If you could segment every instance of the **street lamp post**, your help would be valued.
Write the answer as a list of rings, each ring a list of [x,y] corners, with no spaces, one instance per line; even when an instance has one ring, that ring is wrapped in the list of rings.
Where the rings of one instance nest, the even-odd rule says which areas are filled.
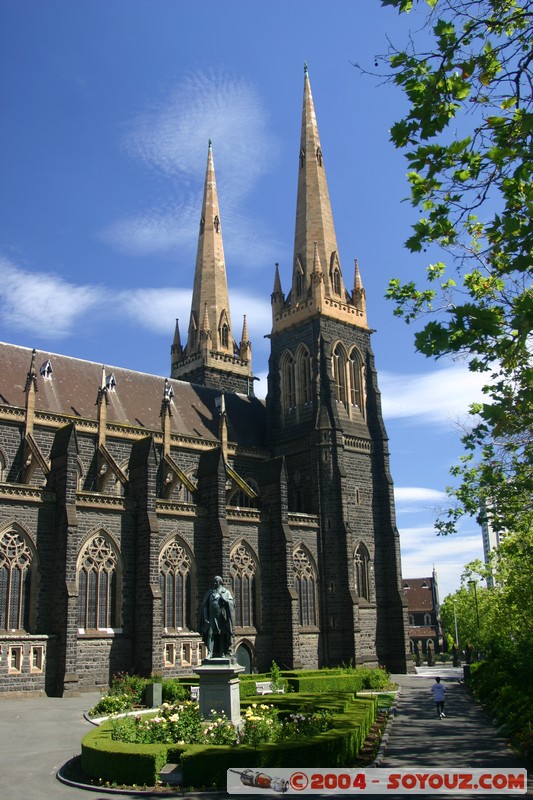
[[[476,616],[478,632],[479,632],[480,628],[479,611],[478,607],[477,592],[477,582],[473,580],[469,581],[468,582],[468,586],[473,587],[475,602]]]
[[[458,650],[459,648],[458,630],[457,621],[457,614],[456,612],[457,600],[454,600],[454,614],[455,636],[455,642],[457,646]]]

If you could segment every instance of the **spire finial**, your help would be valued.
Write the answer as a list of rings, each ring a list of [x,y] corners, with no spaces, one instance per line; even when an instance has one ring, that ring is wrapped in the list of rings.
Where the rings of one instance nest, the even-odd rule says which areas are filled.
[[[304,61],[304,74],[308,75],[308,65],[306,61]]]
[[[208,149],[212,149],[212,142],[211,138],[209,138],[208,143]]]

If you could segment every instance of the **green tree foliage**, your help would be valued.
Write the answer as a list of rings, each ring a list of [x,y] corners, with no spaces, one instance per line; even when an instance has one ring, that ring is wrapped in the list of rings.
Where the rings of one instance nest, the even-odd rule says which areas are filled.
[[[388,295],[396,304],[395,313],[409,322],[419,320],[415,341],[417,349],[428,357],[465,357],[471,370],[486,374],[485,401],[472,407],[472,426],[464,436],[465,454],[453,472],[458,482],[455,505],[438,524],[442,533],[451,533],[459,516],[465,513],[477,515],[482,507],[490,509],[495,528],[514,530],[533,519],[533,374],[532,354],[533,292],[532,287],[533,255],[533,0],[382,0],[382,5],[423,14],[425,24],[413,33],[409,45],[404,50],[391,49],[385,58],[393,72],[388,77],[404,91],[409,104],[406,116],[391,127],[393,145],[406,153],[412,205],[421,213],[405,246],[414,253],[441,248],[446,259],[429,265],[421,281],[390,280]]]
[[[505,735],[509,736],[523,755],[531,757],[533,753],[533,719],[531,710],[533,701],[533,685],[531,681],[531,665],[533,661],[533,620],[530,612],[533,607],[533,532],[529,526],[522,530],[506,534],[488,566],[476,561],[466,566],[460,590],[445,598],[441,608],[441,616],[447,633],[455,632],[455,620],[457,620],[459,647],[464,650],[470,643],[484,661],[472,673],[472,689],[489,708]],[[483,587],[482,581],[488,579],[490,588]]]

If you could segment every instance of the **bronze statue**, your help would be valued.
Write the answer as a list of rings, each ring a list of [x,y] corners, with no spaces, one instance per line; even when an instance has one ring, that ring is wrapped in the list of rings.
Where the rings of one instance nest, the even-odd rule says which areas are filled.
[[[200,608],[199,621],[199,629],[206,647],[208,658],[228,657],[232,655],[232,643],[235,613],[235,602],[230,590],[223,586],[223,579],[219,576],[214,576],[213,585],[205,594]]]

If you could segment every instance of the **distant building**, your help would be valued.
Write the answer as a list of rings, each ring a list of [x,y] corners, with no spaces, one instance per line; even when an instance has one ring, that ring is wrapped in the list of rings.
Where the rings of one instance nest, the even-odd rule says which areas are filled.
[[[499,547],[501,539],[501,532],[494,529],[490,513],[484,505],[478,518],[480,523],[482,534],[484,561],[485,565],[489,563],[492,552]],[[487,579],[487,584],[488,588],[492,588],[494,584],[494,579],[491,574]]]
[[[423,652],[426,653],[429,642],[433,642],[436,654],[446,650],[444,634],[440,612],[440,608],[437,575],[434,569],[431,577],[423,578],[403,579],[402,586],[408,605],[409,624],[408,631],[411,653],[415,652],[416,643],[421,640]]]

